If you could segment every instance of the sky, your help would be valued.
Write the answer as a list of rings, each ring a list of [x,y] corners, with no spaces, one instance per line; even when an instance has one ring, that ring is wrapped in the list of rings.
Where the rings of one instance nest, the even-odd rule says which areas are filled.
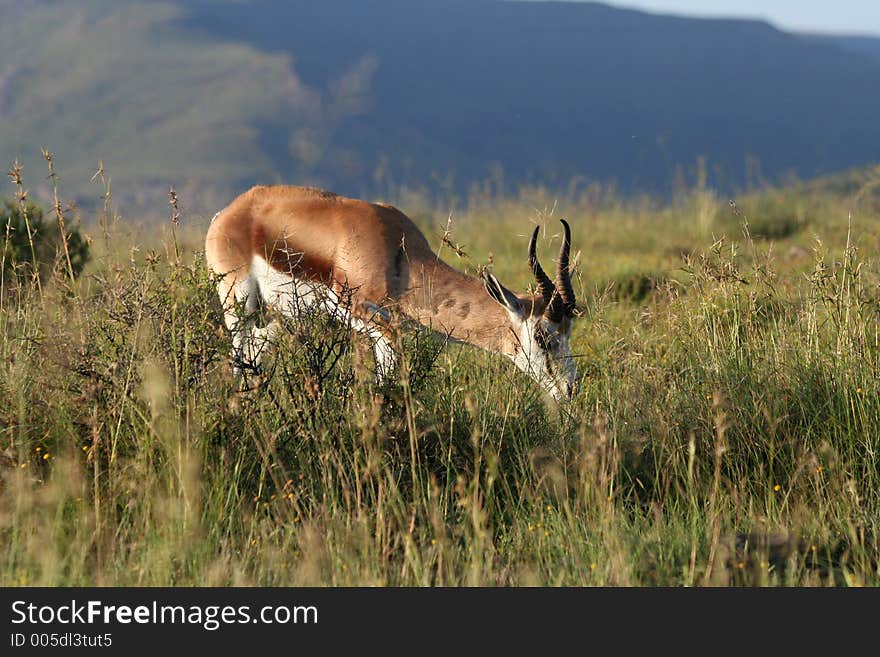
[[[867,35],[880,36],[880,0],[601,0],[608,4],[620,7],[641,9],[652,12],[699,16],[760,18],[768,21],[783,30]]]

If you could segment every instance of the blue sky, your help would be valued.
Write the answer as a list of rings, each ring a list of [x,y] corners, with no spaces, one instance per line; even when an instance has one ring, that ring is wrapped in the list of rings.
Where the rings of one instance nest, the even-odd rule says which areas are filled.
[[[608,4],[623,7],[636,8],[659,13],[670,13],[687,15],[761,18],[770,22],[781,29],[799,31],[817,31],[833,33],[848,33],[880,36],[880,0],[603,0]]]

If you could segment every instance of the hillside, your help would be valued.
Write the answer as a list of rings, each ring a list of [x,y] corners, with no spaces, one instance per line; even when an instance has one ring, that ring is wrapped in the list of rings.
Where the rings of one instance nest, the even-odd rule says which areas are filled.
[[[830,36],[818,37],[825,42],[832,44],[849,51],[869,56],[880,61],[880,37],[864,36],[838,36]]]
[[[793,174],[805,178],[875,161],[880,137],[880,60],[827,43],[784,33],[760,22],[666,17],[587,3],[442,0],[414,3],[403,0],[248,2],[110,0],[1,2],[0,158],[5,166],[20,157],[30,186],[46,194],[40,146],[55,153],[65,193],[93,203],[103,191],[98,182],[88,182],[101,160],[112,177],[114,195],[134,207],[163,205],[168,186],[173,183],[192,207],[215,207],[248,183],[281,181],[320,184],[351,194],[391,194],[399,182],[455,193],[487,178],[505,182],[536,181],[564,185],[576,178],[612,183],[625,191],[668,192],[676,179],[692,177],[697,158],[706,157],[711,183],[732,188]]]

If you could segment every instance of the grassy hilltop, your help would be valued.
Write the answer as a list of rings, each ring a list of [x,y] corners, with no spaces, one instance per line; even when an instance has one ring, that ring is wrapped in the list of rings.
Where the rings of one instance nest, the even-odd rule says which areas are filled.
[[[396,199],[448,262],[470,271],[490,261],[504,284],[522,290],[530,283],[524,250],[534,221],[546,227],[540,247],[546,266],[559,246],[558,217],[570,219],[578,265],[575,287],[583,310],[572,341],[583,386],[574,402],[558,408],[508,362],[466,346],[447,346],[420,331],[401,333],[402,364],[398,382],[378,390],[369,373],[371,354],[364,341],[321,317],[287,326],[264,377],[240,389],[226,365],[230,344],[201,252],[209,217],[185,214],[151,233],[121,219],[111,196],[105,213],[82,217],[82,230],[91,238],[92,258],[74,284],[60,257],[54,275],[5,287],[0,302],[0,580],[1,585],[474,585],[880,585],[880,424],[878,311],[880,307],[880,170],[738,198],[733,206],[701,185],[685,191],[670,205],[621,200],[597,187],[558,196],[533,187],[512,194],[476,193],[454,212],[449,240],[464,256],[440,241],[450,208],[413,197]]]

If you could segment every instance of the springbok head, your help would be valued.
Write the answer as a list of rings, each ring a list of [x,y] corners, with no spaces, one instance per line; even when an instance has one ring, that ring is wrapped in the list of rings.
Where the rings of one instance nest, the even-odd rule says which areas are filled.
[[[555,284],[545,273],[536,256],[536,243],[540,227],[535,228],[528,247],[528,262],[537,284],[538,295],[519,297],[506,288],[490,273],[484,273],[484,282],[489,295],[507,310],[515,338],[512,350],[507,353],[519,369],[528,374],[557,400],[570,399],[576,391],[577,375],[569,347],[569,338],[575,313],[575,296],[571,281],[569,263],[571,234],[569,224],[561,219],[564,229],[564,237],[559,256]]]

